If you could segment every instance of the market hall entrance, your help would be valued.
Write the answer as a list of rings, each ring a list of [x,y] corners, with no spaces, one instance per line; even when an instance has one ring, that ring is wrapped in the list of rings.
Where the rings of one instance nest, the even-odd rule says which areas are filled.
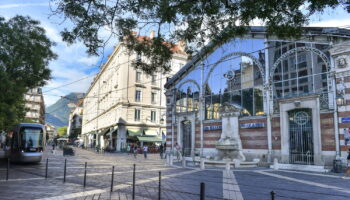
[[[191,121],[187,120],[188,121],[182,121],[182,148],[183,156],[191,156],[191,140],[192,142],[191,133],[192,133],[191,126],[192,126]]]
[[[313,137],[312,114],[312,110],[307,108],[300,109],[296,109],[288,111],[289,131],[289,158],[291,164],[297,164],[314,165],[314,150]]]

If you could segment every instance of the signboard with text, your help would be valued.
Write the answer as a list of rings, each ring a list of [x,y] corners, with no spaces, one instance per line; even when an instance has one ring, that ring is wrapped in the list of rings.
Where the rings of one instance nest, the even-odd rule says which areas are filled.
[[[216,125],[218,126],[205,126],[202,128],[206,131],[217,130],[221,130],[222,128],[222,126],[220,125]]]
[[[265,127],[265,123],[243,123],[245,124],[240,124],[240,127],[243,128],[261,128]]]

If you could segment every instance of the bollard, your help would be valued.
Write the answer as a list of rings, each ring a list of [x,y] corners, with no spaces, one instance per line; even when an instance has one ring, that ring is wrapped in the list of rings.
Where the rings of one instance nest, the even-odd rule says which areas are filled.
[[[273,191],[270,192],[271,196],[271,200],[275,200],[275,192]]]
[[[86,184],[86,180],[87,166],[87,162],[85,162],[85,166],[84,177],[84,182],[83,185],[85,189]]]
[[[159,171],[159,186],[158,190],[159,188],[158,195],[158,200],[161,200],[161,171]]]
[[[8,157],[7,167],[7,169],[6,180],[10,179],[9,178],[9,173],[10,163],[10,159]]]
[[[65,158],[64,167],[64,174],[63,181],[65,184],[66,178],[66,161],[67,161]]]
[[[46,164],[45,177],[47,180],[48,174],[48,157],[46,160]]]
[[[113,192],[113,188],[114,178],[114,166],[112,166],[112,171],[111,184],[110,192]]]
[[[135,198],[135,172],[136,164],[134,164],[133,167],[133,182],[132,195],[132,199],[134,200]]]
[[[205,183],[201,182],[200,185],[200,200],[205,200]]]

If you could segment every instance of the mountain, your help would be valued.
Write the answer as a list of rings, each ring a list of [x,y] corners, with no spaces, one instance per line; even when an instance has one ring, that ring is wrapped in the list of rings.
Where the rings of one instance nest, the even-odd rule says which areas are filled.
[[[71,93],[67,95],[58,100],[57,102],[50,106],[46,108],[46,113],[45,115],[46,119],[46,123],[48,123],[57,127],[68,126],[68,120],[71,110],[68,106],[69,103],[73,103],[75,104],[81,99],[84,97],[84,93]]]

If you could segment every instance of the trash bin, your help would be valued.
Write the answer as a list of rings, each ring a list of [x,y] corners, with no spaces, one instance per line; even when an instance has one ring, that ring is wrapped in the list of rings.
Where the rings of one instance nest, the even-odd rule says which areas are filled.
[[[342,161],[340,160],[334,160],[333,163],[333,171],[336,173],[341,173],[342,171]]]

